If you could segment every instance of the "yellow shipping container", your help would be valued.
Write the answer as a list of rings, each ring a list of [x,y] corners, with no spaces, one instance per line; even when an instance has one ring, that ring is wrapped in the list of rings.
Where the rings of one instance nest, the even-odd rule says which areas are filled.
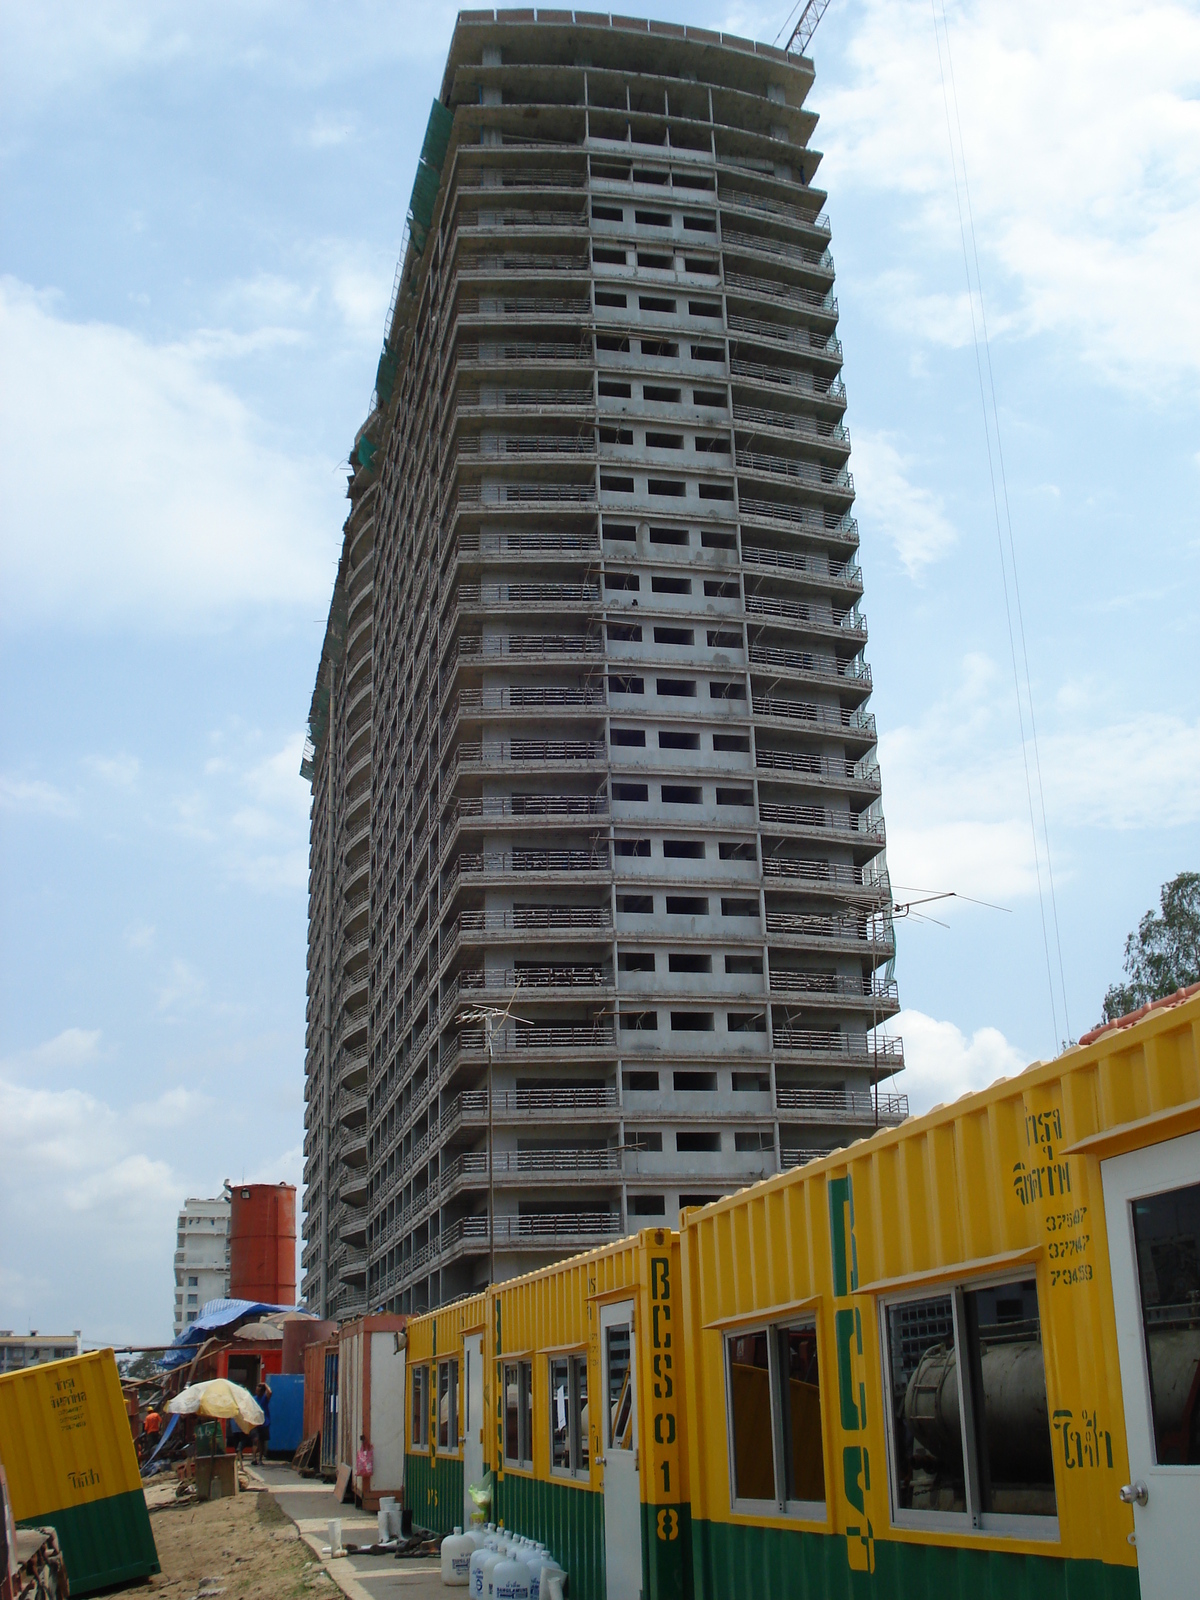
[[[5,1466],[16,1522],[28,1526],[55,1526],[64,1557],[73,1596],[157,1573],[160,1569],[114,1354],[111,1349],[41,1365],[0,1377],[0,1462]]]
[[[685,1216],[681,1229],[695,1596],[755,1600],[771,1595],[971,1597],[984,1594],[1156,1600],[1194,1592],[1200,1446],[1200,995],[1194,995],[928,1114]]]
[[[418,1524],[448,1532],[455,1526],[469,1526],[474,1505],[469,1496],[470,1486],[481,1484],[484,1474],[484,1384],[483,1337],[488,1315],[488,1298],[480,1292],[408,1322],[404,1500]]]

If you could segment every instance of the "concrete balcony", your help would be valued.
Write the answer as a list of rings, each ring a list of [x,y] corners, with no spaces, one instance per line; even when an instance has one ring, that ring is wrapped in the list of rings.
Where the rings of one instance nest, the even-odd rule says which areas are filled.
[[[755,762],[757,769],[786,777],[783,781],[807,782],[814,779],[821,787],[835,786],[858,794],[878,795],[881,791],[880,771],[877,765],[813,753],[761,748],[761,744],[756,748]]]
[[[897,1126],[909,1116],[907,1094],[874,1094],[869,1090],[811,1088],[780,1084],[776,1091],[776,1104],[780,1112],[789,1114],[787,1120],[808,1123],[838,1123],[863,1127],[873,1126],[877,1120],[879,1125]]]
[[[768,909],[766,913],[766,933],[770,943],[786,943],[801,949],[839,954],[862,955],[878,965],[894,956],[894,937],[890,924],[879,925],[874,919]]]
[[[880,1039],[874,1042],[865,1035],[847,1035],[829,1030],[800,1029],[785,1025],[778,1025],[773,1028],[773,1047],[777,1055],[801,1059],[813,1064],[828,1065],[851,1064],[877,1067],[889,1074],[899,1071],[904,1065],[903,1041],[899,1039]]]

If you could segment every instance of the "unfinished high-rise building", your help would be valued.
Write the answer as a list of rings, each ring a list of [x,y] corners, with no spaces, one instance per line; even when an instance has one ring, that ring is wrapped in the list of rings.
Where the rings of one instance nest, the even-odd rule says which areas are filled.
[[[355,443],[344,545],[313,702],[305,770],[313,779],[307,1058],[305,1299],[331,1315],[442,1303],[495,1274],[505,1277],[680,1211],[859,1136],[907,1109],[886,1086],[902,1055],[878,1028],[897,1008],[876,747],[831,261],[806,58],[703,30],[590,13],[461,12],[422,149],[372,409]]]

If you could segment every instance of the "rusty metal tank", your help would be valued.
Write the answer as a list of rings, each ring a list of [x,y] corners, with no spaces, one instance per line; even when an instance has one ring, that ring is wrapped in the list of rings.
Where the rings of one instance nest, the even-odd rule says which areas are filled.
[[[234,1298],[292,1307],[296,1301],[296,1191],[293,1185],[242,1184],[231,1188],[230,1249],[230,1295]]]

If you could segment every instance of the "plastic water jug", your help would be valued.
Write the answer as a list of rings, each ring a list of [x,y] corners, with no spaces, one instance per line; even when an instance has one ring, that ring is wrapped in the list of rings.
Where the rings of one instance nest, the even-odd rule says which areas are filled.
[[[528,1566],[514,1552],[506,1555],[494,1566],[491,1576],[493,1600],[530,1600],[530,1583]]]
[[[443,1539],[440,1550],[442,1582],[449,1586],[468,1586],[470,1561],[475,1549],[474,1541],[470,1536],[464,1535],[461,1526],[456,1526],[452,1535]]]
[[[485,1600],[487,1593],[487,1586],[484,1568],[489,1557],[495,1553],[492,1536],[490,1533],[484,1541],[473,1553],[469,1561],[468,1587],[473,1600]]]

